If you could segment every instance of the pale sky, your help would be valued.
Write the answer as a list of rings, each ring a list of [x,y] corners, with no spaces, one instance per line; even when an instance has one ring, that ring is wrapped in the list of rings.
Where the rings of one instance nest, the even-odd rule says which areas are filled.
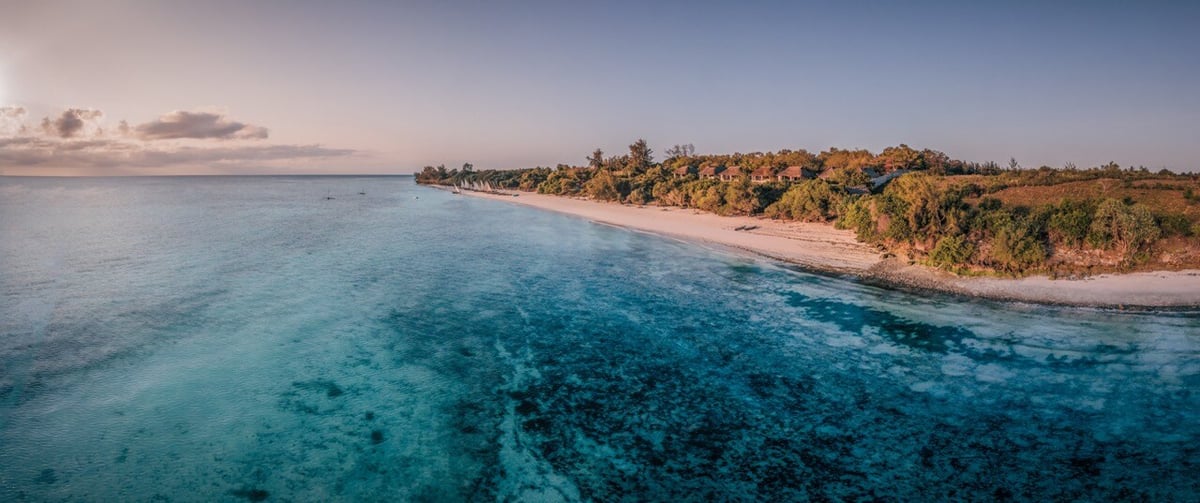
[[[699,153],[751,152],[782,149],[881,148],[901,143],[944,151],[957,159],[1005,162],[1013,156],[1026,167],[1117,163],[1189,171],[1200,169],[1200,2],[846,2],[504,2],[38,1],[0,0],[0,172],[5,174],[408,173],[430,164],[473,162],[480,169],[580,163],[597,146],[614,155],[638,138],[646,138],[657,153],[676,143],[693,143]]]

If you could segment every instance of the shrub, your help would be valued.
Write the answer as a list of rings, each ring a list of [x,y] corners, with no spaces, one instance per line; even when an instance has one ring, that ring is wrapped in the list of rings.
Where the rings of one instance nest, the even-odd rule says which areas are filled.
[[[727,184],[725,194],[726,214],[750,215],[757,213],[766,205],[763,198],[764,192],[759,185],[753,184],[748,176],[743,176]]]
[[[994,263],[1002,269],[1008,272],[1023,272],[1043,263],[1047,256],[1047,250],[1040,240],[1039,240],[1026,229],[1018,225],[1009,225],[1000,229],[993,239],[992,244],[991,256]]]
[[[941,238],[930,253],[930,260],[935,266],[946,267],[962,266],[968,264],[976,250],[975,246],[962,235],[954,235]]]
[[[765,214],[772,218],[792,219],[807,221],[826,221],[835,217],[838,205],[846,193],[839,188],[835,189],[832,185],[823,180],[806,180],[793,186],[784,193],[780,199],[766,208]]]
[[[832,182],[844,186],[852,187],[853,186],[862,186],[870,184],[870,177],[865,174],[860,168],[840,168],[832,171],[828,179]]]
[[[872,199],[867,197],[858,197],[845,206],[844,212],[835,223],[836,228],[853,230],[860,241],[871,243],[878,242],[880,236],[877,230],[878,225],[873,215]]]
[[[602,171],[584,184],[584,189],[588,196],[598,200],[607,201],[617,201],[621,200],[623,195],[617,180],[612,174],[607,171]]]
[[[1059,205],[1054,207],[1047,222],[1047,228],[1051,235],[1052,241],[1069,246],[1080,246],[1088,234],[1094,213],[1094,205],[1063,200]]]
[[[630,192],[630,193],[626,199],[629,203],[636,205],[643,205],[648,204],[651,200],[650,196],[643,189],[639,187]]]
[[[725,203],[722,190],[719,185],[714,185],[702,190],[693,200],[696,207],[703,210],[721,214]]]
[[[987,197],[983,197],[978,206],[980,210],[985,211],[995,211],[1000,209],[1002,205],[1001,201],[995,198]]]
[[[1141,204],[1130,205],[1114,199],[1107,199],[1098,206],[1088,234],[1088,242],[1098,248],[1116,248],[1124,258],[1131,259],[1139,252],[1157,240],[1161,232],[1151,213],[1147,207]]]
[[[1157,223],[1164,236],[1182,236],[1186,237],[1192,235],[1192,223],[1185,215],[1179,214],[1165,214],[1157,217]]]

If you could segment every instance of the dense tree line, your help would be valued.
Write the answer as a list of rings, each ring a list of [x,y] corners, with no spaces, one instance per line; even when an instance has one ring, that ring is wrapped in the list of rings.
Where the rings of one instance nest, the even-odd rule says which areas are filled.
[[[1007,205],[991,195],[1012,187],[1037,187],[1110,178],[1127,187],[1136,182],[1163,191],[1181,191],[1184,203],[1199,205],[1196,175],[1179,175],[1164,171],[1153,173],[1146,169],[1123,169],[1111,163],[1102,167],[1022,170],[1014,159],[1005,170],[995,164],[958,161],[941,152],[898,145],[874,154],[866,150],[831,149],[815,154],[802,150],[697,156],[692,145],[675,145],[665,150],[667,158],[657,163],[644,139],[629,145],[629,153],[606,157],[599,148],[586,157],[586,166],[475,171],[469,163],[458,169],[428,166],[416,176],[419,183],[450,185],[483,181],[498,187],[640,205],[653,204],[700,209],[724,215],[761,215],[775,219],[826,222],[854,231],[861,241],[880,245],[892,253],[958,272],[996,272],[1007,274],[1072,271],[1088,253],[1109,261],[1112,267],[1127,267],[1146,262],[1159,242],[1173,237],[1200,241],[1200,224],[1194,216],[1177,212],[1154,212],[1146,205],[1128,198],[1066,198],[1029,205]],[[760,168],[775,174],[790,166],[799,166],[816,178],[794,181],[752,181],[748,174]],[[726,181],[697,175],[705,168],[739,166],[741,175]],[[871,186],[871,176],[904,172],[882,187]]]

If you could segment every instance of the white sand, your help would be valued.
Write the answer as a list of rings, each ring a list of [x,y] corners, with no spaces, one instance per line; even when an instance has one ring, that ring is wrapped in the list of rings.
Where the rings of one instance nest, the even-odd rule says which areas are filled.
[[[466,192],[471,196],[505,201],[578,216],[597,222],[742,249],[816,270],[847,273],[891,283],[982,297],[1044,303],[1131,307],[1200,306],[1200,270],[1101,275],[1083,280],[1053,280],[1043,276],[1012,279],[961,277],[923,266],[906,265],[894,260],[885,260],[875,248],[856,241],[853,232],[835,229],[831,224],[786,222],[754,217],[725,217],[696,210],[650,206],[642,207],[523,192],[517,197]],[[748,226],[757,228],[739,231],[735,229]]]
[[[1119,274],[1104,274],[1080,280],[1052,279],[1045,276],[1034,276],[1017,279],[980,278],[954,278],[952,284],[964,292],[984,297],[995,297],[1034,302],[1083,305],[1120,306],[1200,306],[1200,270],[1142,272]]]

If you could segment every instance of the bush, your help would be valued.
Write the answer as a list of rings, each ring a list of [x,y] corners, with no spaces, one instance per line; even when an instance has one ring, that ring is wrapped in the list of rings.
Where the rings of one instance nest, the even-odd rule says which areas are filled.
[[[1005,271],[1015,273],[1023,272],[1042,264],[1047,257],[1047,250],[1040,240],[1018,224],[1004,227],[993,237],[991,255],[994,264]]]
[[[1157,223],[1164,236],[1182,236],[1186,237],[1192,235],[1192,223],[1185,215],[1179,214],[1165,214],[1157,217]]]
[[[941,267],[952,267],[967,265],[974,254],[977,248],[964,236],[960,235],[954,235],[941,238],[930,253],[930,262],[935,265]]]
[[[714,185],[702,190],[693,200],[696,207],[703,210],[721,214],[725,203],[724,197],[724,193],[719,185]]]
[[[1161,232],[1151,213],[1147,207],[1141,204],[1129,205],[1116,199],[1106,199],[1097,208],[1087,239],[1089,243],[1098,248],[1116,248],[1124,258],[1131,260],[1137,254],[1158,239]]]
[[[584,184],[584,189],[588,196],[598,200],[607,201],[620,201],[623,197],[623,193],[618,184],[618,180],[610,173],[606,171],[602,171]]]
[[[838,206],[845,194],[840,188],[835,188],[824,180],[815,179],[804,181],[794,185],[784,193],[780,199],[766,208],[765,214],[772,218],[790,219],[808,221],[826,221],[835,217]]]
[[[1047,222],[1047,227],[1053,242],[1076,247],[1082,245],[1089,231],[1094,211],[1094,205],[1064,200],[1053,209]]]
[[[980,210],[985,211],[995,211],[1000,209],[1002,205],[1001,201],[995,198],[985,197],[980,200],[980,202],[978,206]]]
[[[855,168],[840,168],[832,171],[828,179],[832,182],[846,187],[861,186],[869,185],[871,179],[861,169]]]
[[[879,241],[878,225],[873,215],[872,204],[872,199],[867,197],[859,197],[847,204],[844,212],[835,223],[836,228],[854,230],[859,241],[874,243]]]
[[[748,177],[744,176],[736,180],[727,184],[725,196],[726,214],[749,215],[756,213],[762,209],[762,203],[758,196],[758,192]]]
[[[643,205],[647,204],[651,201],[651,197],[641,188],[639,187],[630,192],[630,193],[626,199],[630,204],[639,205]]]

